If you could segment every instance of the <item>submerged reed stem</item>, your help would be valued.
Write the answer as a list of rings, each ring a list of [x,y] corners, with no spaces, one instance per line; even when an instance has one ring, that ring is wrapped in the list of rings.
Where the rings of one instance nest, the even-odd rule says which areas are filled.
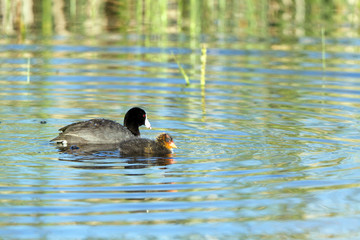
[[[29,57],[28,56],[27,63],[27,83],[30,83],[30,62],[31,58]]]
[[[205,86],[205,74],[207,55],[207,48],[206,44],[202,44],[201,52],[201,56],[200,61],[201,59],[201,75],[200,82],[201,86]]]
[[[326,57],[325,42],[325,32],[324,27],[321,27],[321,35],[322,51],[322,66],[323,72],[326,68]]]
[[[180,63],[179,63],[177,59],[173,53],[172,51],[171,54],[178,66],[180,70],[180,71],[182,74],[185,80],[186,84],[186,85],[190,85],[190,81],[188,76],[185,71],[182,67]]]

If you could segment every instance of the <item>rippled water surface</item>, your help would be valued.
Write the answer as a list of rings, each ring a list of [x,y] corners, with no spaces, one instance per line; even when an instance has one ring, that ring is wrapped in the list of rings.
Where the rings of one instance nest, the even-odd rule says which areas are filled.
[[[147,35],[109,35],[89,39],[55,38],[51,41],[41,40],[37,43],[13,42],[11,38],[2,41],[0,48],[0,163],[0,237],[18,239],[104,238],[109,239],[158,238],[203,239],[358,239],[360,224],[360,184],[359,131],[360,105],[359,38],[326,38],[326,62],[321,49],[321,39],[316,37],[302,37],[282,42],[277,39],[240,38],[235,35],[218,36],[207,39],[206,70],[206,86],[200,86],[202,46],[188,44],[191,39],[180,35],[170,35],[162,45],[155,36],[144,44],[143,40]],[[122,158],[117,151],[102,151],[91,154],[61,152],[48,141],[56,136],[59,128],[76,121],[104,117],[122,122],[125,112],[133,106],[141,106],[146,110],[153,129],[140,128],[143,137],[152,138],[165,131],[172,135],[178,148],[173,155],[165,158],[146,157]],[[191,85],[186,85],[172,54],[176,57],[190,77]]]

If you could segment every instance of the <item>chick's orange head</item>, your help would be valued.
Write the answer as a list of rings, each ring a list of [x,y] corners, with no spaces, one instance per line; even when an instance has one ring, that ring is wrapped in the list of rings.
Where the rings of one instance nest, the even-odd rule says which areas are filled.
[[[173,141],[173,139],[169,134],[164,133],[160,134],[157,138],[157,141],[161,142],[165,147],[169,149],[176,148],[177,148],[177,147]]]

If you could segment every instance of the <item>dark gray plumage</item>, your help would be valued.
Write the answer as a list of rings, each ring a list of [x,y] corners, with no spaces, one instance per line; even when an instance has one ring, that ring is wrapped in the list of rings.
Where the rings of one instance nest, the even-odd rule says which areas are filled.
[[[173,153],[172,148],[177,148],[173,141],[173,138],[168,134],[164,133],[161,134],[154,140],[143,138],[135,138],[129,139],[124,141],[119,144],[119,150],[121,154],[126,155],[140,155],[138,156],[146,155],[159,156]]]
[[[139,126],[144,125],[149,128],[151,128],[149,121],[147,119],[146,113],[142,108],[134,107],[127,112],[124,119],[124,126],[114,121],[106,119],[93,119],[85,121],[77,122],[58,129],[62,132],[58,136],[50,141],[64,145],[83,144],[110,144],[119,143],[127,139],[134,138],[140,135]]]

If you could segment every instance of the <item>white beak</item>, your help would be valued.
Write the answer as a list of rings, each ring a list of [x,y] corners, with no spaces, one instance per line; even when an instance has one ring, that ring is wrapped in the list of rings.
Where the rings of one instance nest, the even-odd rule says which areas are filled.
[[[150,129],[151,129],[151,125],[147,118],[147,115],[145,121],[145,126]]]

